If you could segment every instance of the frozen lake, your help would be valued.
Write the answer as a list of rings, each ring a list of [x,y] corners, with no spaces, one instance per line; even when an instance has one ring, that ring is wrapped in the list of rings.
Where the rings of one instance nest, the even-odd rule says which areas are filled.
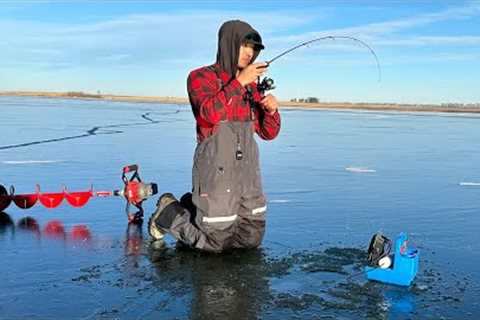
[[[365,319],[477,319],[480,314],[479,230],[480,226],[480,117],[471,115],[309,110],[282,110],[283,129],[276,141],[260,143],[263,182],[268,202],[267,232],[260,250],[210,255],[175,248],[173,239],[168,239],[168,247],[158,250],[150,248],[146,227],[127,226],[123,200],[119,198],[93,198],[83,208],[74,208],[65,203],[54,209],[47,209],[39,204],[25,211],[11,204],[0,217],[0,300],[0,319]],[[44,192],[60,192],[65,184],[71,191],[85,191],[93,184],[95,190],[112,190],[122,187],[121,169],[124,165],[137,163],[144,181],[158,183],[160,192],[172,192],[179,197],[190,189],[192,156],[195,145],[195,124],[189,106],[51,99],[0,97],[0,183],[7,188],[14,184],[17,193],[33,193],[38,182]],[[378,230],[393,239],[403,230],[421,251],[419,273],[412,288],[405,288],[369,282],[357,273],[365,262],[365,252],[371,237]],[[77,241],[72,231],[80,226],[87,227],[92,238],[88,241]],[[28,216],[36,220],[37,227],[23,228],[18,223]],[[145,203],[147,219],[154,206],[156,196]],[[51,221],[60,222],[64,230],[51,232]]]

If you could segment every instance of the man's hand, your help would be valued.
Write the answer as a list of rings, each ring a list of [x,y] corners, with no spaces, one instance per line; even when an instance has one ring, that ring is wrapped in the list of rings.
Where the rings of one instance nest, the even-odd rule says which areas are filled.
[[[239,74],[236,79],[238,80],[243,87],[253,82],[259,77],[263,75],[267,70],[268,64],[264,62],[259,62],[261,63],[254,63],[249,65],[242,70]]]
[[[260,102],[261,106],[263,107],[265,111],[272,115],[278,110],[278,102],[276,98],[271,94],[267,94]]]

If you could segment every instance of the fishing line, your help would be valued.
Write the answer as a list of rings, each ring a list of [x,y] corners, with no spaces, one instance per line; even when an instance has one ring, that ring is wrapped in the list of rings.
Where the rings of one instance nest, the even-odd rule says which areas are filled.
[[[270,60],[266,61],[268,67],[272,63],[278,59],[297,49],[315,42],[326,40],[346,39],[354,41],[360,44],[369,50],[369,51],[373,56],[375,60],[378,72],[378,82],[382,81],[381,80],[381,69],[378,57],[374,50],[365,42],[357,38],[350,36],[335,36],[329,35],[331,36],[325,36],[317,38],[304,42],[293,47],[279,54]]]

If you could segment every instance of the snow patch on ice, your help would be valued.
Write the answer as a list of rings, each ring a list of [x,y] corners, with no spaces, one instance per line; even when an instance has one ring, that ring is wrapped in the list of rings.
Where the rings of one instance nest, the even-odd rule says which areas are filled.
[[[459,185],[462,186],[480,186],[480,182],[460,182]]]
[[[273,199],[275,200],[270,200],[267,202],[272,203],[286,203],[291,202],[291,200],[283,199]]]
[[[2,161],[3,164],[17,165],[30,164],[47,164],[64,162],[64,160],[11,160],[7,161]]]
[[[376,172],[376,170],[363,167],[352,167],[350,166],[345,168],[346,171],[358,173],[372,173]]]

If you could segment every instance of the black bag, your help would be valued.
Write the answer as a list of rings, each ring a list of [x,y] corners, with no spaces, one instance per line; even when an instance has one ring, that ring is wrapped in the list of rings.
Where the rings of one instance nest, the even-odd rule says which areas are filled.
[[[391,250],[392,245],[392,241],[380,233],[376,233],[372,238],[368,250],[368,256],[367,260],[369,266],[375,267],[379,267],[379,260],[389,255]]]

